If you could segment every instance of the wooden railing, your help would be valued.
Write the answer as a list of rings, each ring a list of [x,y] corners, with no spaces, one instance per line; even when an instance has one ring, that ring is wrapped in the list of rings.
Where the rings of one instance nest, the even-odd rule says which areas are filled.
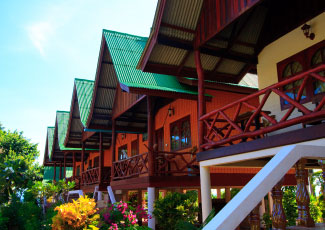
[[[206,127],[206,133],[204,137],[205,142],[200,147],[207,149],[229,144],[233,144],[234,141],[254,139],[258,138],[268,133],[291,126],[304,123],[325,117],[325,111],[322,109],[325,103],[325,97],[320,95],[320,99],[316,104],[314,109],[311,110],[301,103],[302,97],[307,90],[308,82],[315,81],[325,82],[325,77],[318,74],[320,72],[325,70],[324,64],[315,68],[297,75],[291,78],[275,84],[216,110],[206,114],[199,119],[203,121]],[[265,104],[274,102],[274,97],[270,99],[270,94],[274,94],[287,103],[288,109],[276,119],[267,111],[262,110]],[[291,98],[283,91],[283,87],[291,83],[297,83],[301,81],[295,100]],[[257,123],[263,119],[267,125],[261,126]],[[297,116],[291,116],[295,108],[299,112]],[[259,106],[253,105],[256,100],[260,100]]]
[[[196,161],[196,154],[194,154],[190,152],[173,152],[161,151],[157,151],[153,154],[155,154],[155,165],[156,167],[155,174],[160,175],[198,175],[199,173],[199,167],[197,162]]]
[[[93,168],[86,171],[82,173],[81,182],[81,183],[83,186],[88,185],[95,184],[99,183],[99,167],[95,168]],[[109,183],[110,181],[111,168],[109,167],[103,167],[102,170],[102,182],[105,183]]]
[[[196,155],[189,152],[174,152],[158,151],[154,151],[154,165],[155,167],[154,174],[158,176],[184,175],[188,175],[190,176],[199,174],[199,169],[198,164],[196,161]],[[148,176],[148,153],[144,153],[122,160],[113,163],[113,180],[118,180],[125,179],[133,177],[139,177],[140,175],[147,174]]]
[[[145,153],[134,156],[133,156],[124,160],[116,161],[118,162],[113,162],[113,180],[126,179],[126,178],[135,177],[139,176],[139,175],[148,173],[148,153]]]

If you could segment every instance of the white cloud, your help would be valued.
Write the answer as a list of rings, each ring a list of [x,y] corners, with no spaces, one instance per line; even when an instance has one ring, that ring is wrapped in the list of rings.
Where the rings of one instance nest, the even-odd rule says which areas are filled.
[[[45,48],[48,44],[49,39],[54,33],[54,26],[49,22],[47,22],[43,21],[45,22],[37,22],[27,27],[28,35],[33,44],[38,50],[42,56],[45,56]]]

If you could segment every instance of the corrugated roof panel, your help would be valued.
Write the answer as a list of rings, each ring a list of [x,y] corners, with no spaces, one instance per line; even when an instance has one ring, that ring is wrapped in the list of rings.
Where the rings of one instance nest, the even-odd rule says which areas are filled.
[[[235,43],[230,50],[234,51],[238,53],[241,53],[249,55],[253,55],[255,52],[255,51],[253,47],[243,46],[245,45],[240,45]]]
[[[91,103],[93,94],[94,82],[95,81],[80,79],[75,79],[75,83],[77,94],[79,108],[80,116],[80,120],[82,123],[84,127],[86,127],[86,123],[90,112]]]
[[[177,79],[173,76],[144,72],[140,70],[136,69],[137,64],[143,50],[147,41],[147,38],[126,34],[121,33],[113,31],[104,30],[103,32],[114,66],[119,82],[129,87],[134,87],[151,89],[158,90],[178,92],[182,93],[197,94],[188,88],[190,87],[180,84]]]
[[[53,146],[54,136],[55,127],[48,127],[47,130],[48,147],[49,160],[50,158],[51,160],[52,154],[52,150]]]
[[[203,0],[178,0],[176,1],[166,1],[166,3],[164,13],[162,20],[163,22],[185,28],[193,30],[197,29],[196,28],[198,19],[201,11]]]
[[[149,60],[155,63],[160,63],[169,65],[173,65],[177,66],[180,65],[187,52],[187,50],[180,49],[168,46],[157,44]]]
[[[159,33],[169,37],[180,39],[188,41],[193,41],[194,37],[194,34],[192,33],[187,32],[167,27],[161,26]]]
[[[217,70],[218,72],[223,73],[232,74],[236,75],[239,74],[245,65],[245,63],[232,60],[228,59],[222,59],[224,60],[219,66]]]
[[[48,181],[52,181],[54,176],[54,167],[51,167],[47,166],[45,167],[44,168],[43,181],[46,182]],[[66,167],[66,176],[67,178],[72,176],[73,174],[73,168],[71,167]],[[56,167],[56,181],[60,180],[59,179],[60,173],[60,167]],[[63,174],[64,170],[62,167],[62,176]]]
[[[207,41],[207,45],[210,46],[218,48],[226,48],[228,46],[228,42],[224,40],[211,39],[208,43]]]
[[[245,42],[254,44],[256,43],[264,23],[265,18],[267,11],[267,9],[263,7],[259,7],[258,10],[255,10],[254,13],[249,20],[249,21],[245,27],[245,32],[243,32],[239,35],[238,40]]]
[[[69,119],[70,113],[66,111],[57,111],[56,116],[57,127],[58,137],[58,144],[61,151],[66,150],[77,150],[74,148],[66,148],[64,145],[65,138],[67,133]]]

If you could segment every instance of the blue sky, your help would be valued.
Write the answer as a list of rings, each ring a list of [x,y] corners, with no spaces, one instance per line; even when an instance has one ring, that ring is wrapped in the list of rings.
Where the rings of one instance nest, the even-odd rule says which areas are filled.
[[[58,0],[54,1],[34,0],[25,1],[21,0],[0,1],[0,121],[6,129],[23,131],[25,136],[35,143],[39,143],[40,161],[43,157],[47,126],[54,126],[56,110],[69,110],[71,101],[74,78],[94,79],[99,52],[102,28],[143,36],[148,36],[150,31],[155,11],[157,0]]]

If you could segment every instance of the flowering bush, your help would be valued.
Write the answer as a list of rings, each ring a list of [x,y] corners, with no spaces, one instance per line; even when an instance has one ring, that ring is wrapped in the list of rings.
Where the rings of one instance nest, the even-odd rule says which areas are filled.
[[[98,210],[95,208],[96,204],[94,199],[89,199],[86,195],[85,197],[81,196],[77,201],[73,200],[73,202],[64,204],[59,206],[54,209],[59,212],[53,218],[52,230],[70,230],[98,229],[96,226],[98,224],[99,214],[96,214]]]
[[[139,205],[136,209],[121,201],[114,204],[110,204],[107,210],[103,215],[104,220],[105,224],[101,227],[108,227],[109,230],[122,230],[145,229],[149,229],[151,228],[140,226],[138,225],[139,220],[146,220],[149,218],[151,218],[144,209],[140,206]]]

